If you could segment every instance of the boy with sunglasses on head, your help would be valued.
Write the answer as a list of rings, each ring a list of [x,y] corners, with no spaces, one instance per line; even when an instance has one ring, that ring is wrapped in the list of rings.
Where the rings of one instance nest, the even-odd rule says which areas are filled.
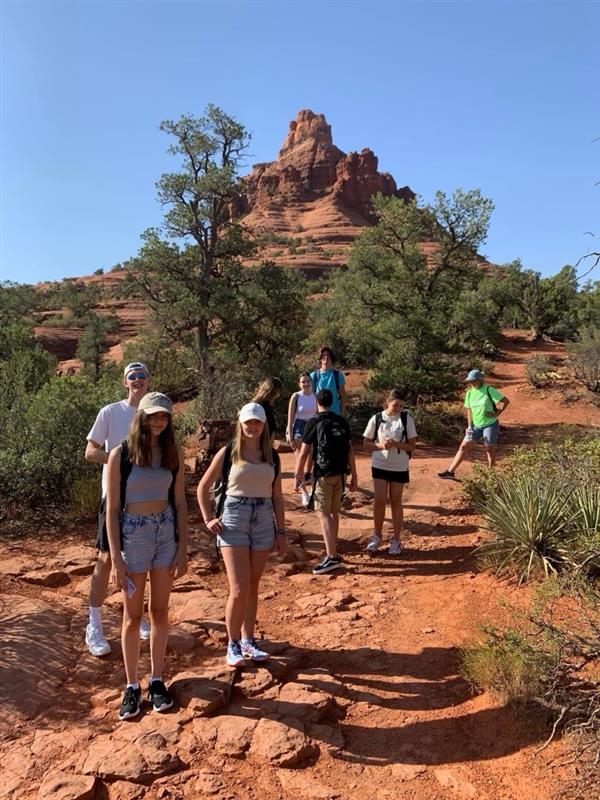
[[[106,523],[106,468],[111,450],[118,446],[127,437],[131,423],[138,409],[139,403],[149,390],[149,377],[147,367],[141,362],[132,362],[125,367],[123,382],[128,394],[126,399],[103,407],[99,412],[95,422],[87,437],[85,457],[88,462],[102,464],[102,494],[98,515],[98,529],[96,543],[98,557],[91,580],[89,611],[89,621],[86,629],[85,640],[91,654],[98,657],[105,656],[111,652],[111,647],[104,635],[102,624],[102,606],[106,596],[111,570],[111,562]],[[143,619],[140,631],[141,638],[150,639],[150,625]]]

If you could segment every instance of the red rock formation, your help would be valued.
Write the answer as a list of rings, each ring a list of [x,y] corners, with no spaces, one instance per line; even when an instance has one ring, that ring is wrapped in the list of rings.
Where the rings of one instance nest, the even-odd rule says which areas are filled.
[[[410,200],[416,195],[407,187],[398,190],[392,175],[378,172],[378,159],[370,149],[345,154],[333,144],[330,126],[323,115],[303,109],[292,122],[276,162],[256,164],[245,182],[245,192],[238,209],[248,227],[260,233],[270,233],[280,236],[279,242],[266,248],[261,255],[280,263],[298,267],[308,272],[322,272],[345,263],[349,247],[363,228],[373,222],[371,204],[373,195],[379,192],[387,196],[396,195]],[[291,244],[283,238],[295,239]]]

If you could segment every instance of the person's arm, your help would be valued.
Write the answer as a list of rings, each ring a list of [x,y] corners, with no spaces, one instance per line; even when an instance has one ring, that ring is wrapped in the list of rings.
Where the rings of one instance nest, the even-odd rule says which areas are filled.
[[[498,415],[504,411],[510,403],[510,401],[507,397],[503,396],[496,404]]]
[[[120,515],[121,509],[120,484],[121,480],[120,462],[122,448],[118,446],[111,451],[108,458],[107,487],[106,514],[106,522],[109,546],[112,563],[112,578],[118,589],[123,589],[126,575],[130,574],[123,560],[121,553]]]
[[[409,437],[406,441],[396,444],[397,448],[410,453],[416,449],[417,437]]]
[[[351,479],[349,489],[353,492],[357,490],[358,486],[355,452],[351,444],[350,446],[348,456],[348,463],[350,468],[351,474]]]
[[[288,406],[288,416],[286,434],[286,438],[289,443],[293,445],[292,431],[293,433],[293,426],[295,419],[297,404],[297,393],[293,393],[290,399]]]
[[[102,445],[92,440],[88,440],[86,445],[85,454],[85,460],[91,463],[107,464],[109,460],[109,454],[104,450]]]
[[[285,514],[281,481],[281,474],[279,474],[273,483],[273,492],[272,497],[273,507],[276,525],[276,536],[273,550],[281,554],[285,549],[286,542],[285,535]]]
[[[188,554],[187,550],[188,522],[187,503],[185,495],[185,461],[182,448],[178,446],[177,450],[178,452],[179,465],[175,481],[174,492],[174,499],[177,524],[178,542],[178,547],[176,555],[171,567],[171,573],[173,578],[179,578],[186,574],[188,567]]]
[[[197,500],[206,526],[211,533],[218,534],[224,529],[219,519],[214,516],[211,506],[210,494],[210,490],[212,486],[217,480],[221,480],[223,476],[223,469],[226,447],[222,447],[216,455],[199,483],[197,490]]]

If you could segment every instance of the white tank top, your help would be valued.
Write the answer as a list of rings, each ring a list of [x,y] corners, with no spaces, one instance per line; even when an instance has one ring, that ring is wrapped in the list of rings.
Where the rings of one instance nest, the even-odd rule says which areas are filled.
[[[312,418],[317,412],[317,407],[316,396],[312,392],[307,395],[301,392],[296,392],[296,411],[295,418],[297,419],[306,421]]]

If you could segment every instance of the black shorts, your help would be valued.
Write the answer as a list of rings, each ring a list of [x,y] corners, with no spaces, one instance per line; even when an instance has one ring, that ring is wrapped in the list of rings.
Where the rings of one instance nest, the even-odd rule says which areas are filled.
[[[409,471],[399,471],[385,470],[376,468],[372,468],[372,478],[386,481],[392,483],[400,483],[404,484],[409,483]]]
[[[106,523],[106,498],[104,496],[100,502],[98,513],[96,545],[96,549],[102,552],[110,552]]]

